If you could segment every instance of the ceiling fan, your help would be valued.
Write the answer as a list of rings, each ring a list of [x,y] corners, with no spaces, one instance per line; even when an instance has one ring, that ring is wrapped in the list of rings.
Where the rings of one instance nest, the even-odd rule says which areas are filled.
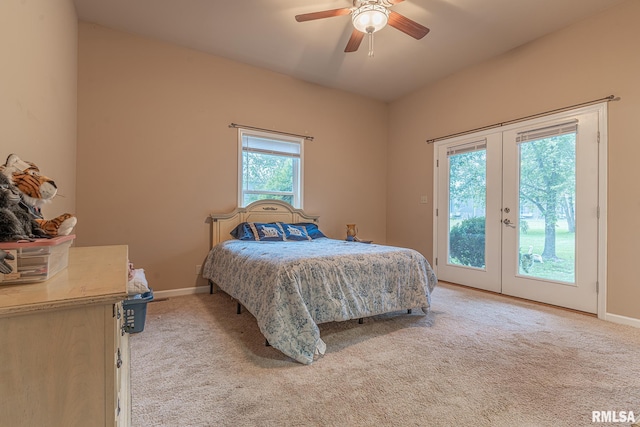
[[[304,14],[295,16],[296,21],[303,22],[320,19],[351,14],[354,29],[344,51],[347,52],[353,52],[357,51],[365,34],[369,34],[369,56],[373,56],[373,34],[386,26],[387,24],[418,40],[424,37],[430,30],[414,21],[396,12],[389,10],[391,6],[400,3],[405,0],[353,0],[353,7],[328,10]]]

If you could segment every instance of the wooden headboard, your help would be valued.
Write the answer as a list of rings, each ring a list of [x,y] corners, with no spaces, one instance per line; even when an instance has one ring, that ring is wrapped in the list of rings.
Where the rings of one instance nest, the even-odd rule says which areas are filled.
[[[310,222],[317,223],[319,216],[309,215],[302,210],[293,208],[290,204],[277,200],[259,200],[243,208],[237,208],[232,212],[225,214],[210,214],[211,226],[211,247],[217,244],[232,238],[230,232],[239,224],[243,222],[283,222],[287,223]]]

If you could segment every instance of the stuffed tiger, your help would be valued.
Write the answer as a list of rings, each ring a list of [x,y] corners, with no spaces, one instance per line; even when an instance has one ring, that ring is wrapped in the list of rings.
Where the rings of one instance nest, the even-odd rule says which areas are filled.
[[[0,241],[8,241],[29,240],[37,238],[48,238],[47,234],[43,231],[32,216],[20,206],[22,198],[19,190],[6,175],[0,173]]]
[[[51,219],[44,219],[40,208],[45,204],[50,202],[57,194],[57,186],[53,180],[41,174],[39,169],[34,163],[22,161],[16,154],[11,154],[7,159],[6,164],[0,167],[0,172],[10,178],[16,187],[20,190],[22,198],[21,206],[31,214],[42,230],[50,237],[68,235],[78,222],[74,215],[67,213]]]

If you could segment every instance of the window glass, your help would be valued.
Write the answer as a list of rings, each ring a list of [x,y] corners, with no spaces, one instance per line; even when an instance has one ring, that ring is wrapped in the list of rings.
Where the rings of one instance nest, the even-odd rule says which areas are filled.
[[[246,206],[255,201],[265,199],[275,199],[284,201],[296,208],[301,208],[302,197],[301,190],[303,139],[288,137],[276,134],[239,129],[240,161],[239,169],[240,173],[239,182],[239,206]]]

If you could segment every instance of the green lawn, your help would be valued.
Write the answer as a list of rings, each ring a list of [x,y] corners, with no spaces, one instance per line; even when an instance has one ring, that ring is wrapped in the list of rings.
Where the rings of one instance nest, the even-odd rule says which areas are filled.
[[[571,283],[575,283],[575,233],[569,233],[566,220],[560,220],[556,228],[556,260],[547,259],[543,259],[544,263],[534,262],[527,273],[520,266],[520,274],[531,276],[538,278]],[[541,255],[543,253],[545,236],[544,231],[544,219],[530,220],[527,221],[528,228],[526,233],[520,232],[520,254],[527,254],[529,251],[529,246],[533,247],[532,253]],[[451,228],[462,221],[461,220],[453,219],[450,223]],[[455,259],[450,262],[457,263]]]
[[[528,273],[520,270],[521,274],[533,276],[540,278],[573,283],[575,280],[575,233],[569,233],[566,220],[560,220],[556,228],[556,252],[557,260],[552,260],[544,259],[542,263],[534,262]],[[521,254],[526,254],[529,250],[532,245],[534,254],[542,254],[544,247],[544,220],[527,220],[528,225],[528,229],[526,233],[520,232],[520,246]]]

